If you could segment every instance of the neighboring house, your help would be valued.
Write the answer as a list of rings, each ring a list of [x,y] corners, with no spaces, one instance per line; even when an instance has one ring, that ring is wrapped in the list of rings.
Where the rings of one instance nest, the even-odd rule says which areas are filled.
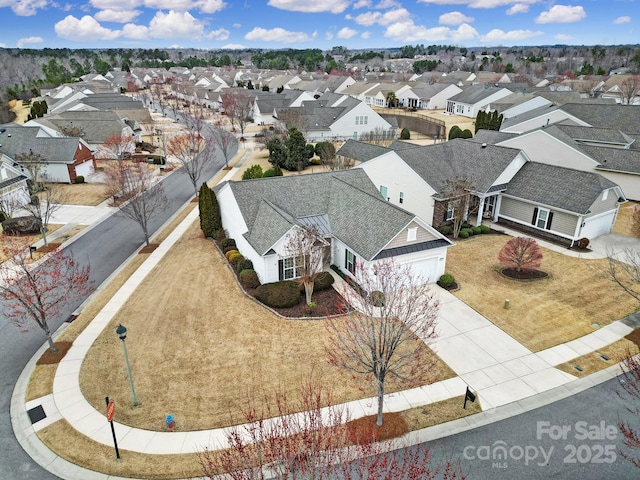
[[[255,90],[253,92],[255,96],[252,112],[253,116],[253,122],[258,125],[273,125],[276,121],[274,118],[274,114],[278,109],[290,107],[300,107],[304,101],[313,101],[314,97],[308,92],[296,90],[285,90],[279,94],[275,93]]]
[[[27,181],[28,177],[15,167],[15,162],[6,155],[0,153],[0,212],[11,215],[12,211],[4,211],[6,210],[15,210],[29,203],[30,199]]]
[[[571,245],[583,238],[591,239],[611,232],[617,213],[619,204],[626,200],[619,186],[599,174],[570,169],[534,162],[527,162],[510,182],[501,199],[498,222],[507,224],[536,235]]]
[[[306,225],[316,225],[328,244],[324,251],[323,268],[327,269],[331,263],[338,266],[347,274],[353,276],[359,263],[368,269],[376,263],[392,257],[400,264],[410,264],[415,273],[421,275],[430,282],[436,282],[445,271],[447,248],[453,244],[416,215],[386,202],[363,171],[356,169],[331,172],[222,183],[214,188],[220,207],[223,227],[245,257],[251,260],[262,284],[296,277],[295,258],[287,256],[286,243],[291,230]]]
[[[387,149],[375,151],[368,147],[358,148],[355,142],[345,144],[346,152],[341,149],[337,153],[362,162],[355,168],[364,170],[388,201],[414,213],[436,227],[450,223],[454,214],[452,198],[448,198],[448,182],[463,178],[472,185],[467,221],[480,225],[483,218],[502,223],[569,245],[583,237],[592,238],[611,231],[620,201],[626,200],[623,191],[617,184],[597,173],[534,162],[524,150],[506,147],[510,139],[506,139],[501,147],[472,140],[456,139],[445,143],[422,147],[397,141]],[[501,132],[491,132],[504,138]]]
[[[307,101],[300,107],[281,109],[276,110],[276,118],[281,118],[284,111],[290,111],[296,114],[303,126],[300,130],[304,133],[306,140],[310,142],[329,140],[347,139],[351,138],[357,140],[364,134],[375,132],[379,133],[387,138],[395,138],[397,134],[397,128],[366,104],[347,95],[331,94],[326,94],[314,101]]]
[[[444,194],[447,188],[447,182],[462,179],[469,181],[473,186],[474,205],[482,214],[477,216],[476,224],[480,225],[483,214],[496,219],[500,193],[505,190],[508,183],[528,159],[519,149],[500,147],[458,139],[430,146],[417,146],[404,142],[396,142],[382,154],[373,158],[366,158],[373,152],[366,147],[356,151],[355,145],[345,144],[351,156],[360,163],[356,168],[363,169],[379,189],[383,198],[414,213],[436,228],[451,222],[453,213],[451,202]],[[343,148],[336,153],[343,156]]]
[[[50,136],[44,129],[32,126],[26,126],[15,124],[5,124],[0,127],[0,152],[8,156],[16,162],[22,173],[29,175],[26,167],[19,164],[19,156],[25,154],[31,154],[38,155],[45,163],[40,174],[47,182],[73,183],[78,175],[87,177],[95,172],[95,157],[90,147],[82,138],[74,137]]]
[[[445,109],[447,105],[447,101],[454,96],[462,92],[461,88],[453,84],[437,83],[431,84],[423,83],[419,83],[413,87],[413,92],[418,96],[419,100],[418,108],[431,110],[440,109]]]
[[[447,102],[446,112],[452,114],[459,115],[475,119],[479,110],[491,111],[491,102],[497,101],[513,93],[506,88],[497,87],[482,85],[473,85],[464,88],[462,92],[450,98]]]

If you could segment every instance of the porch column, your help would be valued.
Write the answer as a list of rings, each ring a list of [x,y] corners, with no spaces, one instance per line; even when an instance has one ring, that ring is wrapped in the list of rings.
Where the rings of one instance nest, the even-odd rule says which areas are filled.
[[[498,215],[500,210],[501,202],[502,195],[497,195],[494,205],[494,210],[492,213],[492,222],[497,222],[498,220]]]
[[[479,226],[482,224],[482,220],[484,212],[485,197],[484,196],[480,196],[480,201],[477,213],[476,224],[475,226]]]

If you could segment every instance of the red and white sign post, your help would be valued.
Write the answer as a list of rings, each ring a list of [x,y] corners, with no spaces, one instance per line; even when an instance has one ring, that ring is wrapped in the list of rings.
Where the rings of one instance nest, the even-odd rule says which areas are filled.
[[[115,431],[113,423],[113,419],[115,412],[115,404],[113,400],[110,400],[108,396],[104,398],[105,400],[107,408],[107,419],[110,424],[113,438],[116,455],[116,459],[120,459],[120,456],[116,438]]]

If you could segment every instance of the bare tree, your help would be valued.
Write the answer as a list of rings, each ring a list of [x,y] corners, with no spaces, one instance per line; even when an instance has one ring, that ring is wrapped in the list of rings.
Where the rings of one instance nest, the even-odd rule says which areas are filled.
[[[285,108],[278,111],[278,119],[284,126],[284,130],[290,130],[291,128],[295,128],[302,131],[306,130],[307,124],[304,116],[300,112],[299,108]]]
[[[216,145],[220,150],[224,158],[226,168],[229,168],[229,161],[233,156],[237,150],[238,143],[235,137],[220,127],[214,127],[212,131],[212,143]]]
[[[35,192],[40,191],[45,181],[46,174],[45,173],[47,165],[47,160],[41,155],[30,150],[31,151],[17,154],[15,158],[18,163],[28,171],[30,178],[31,192]]]
[[[237,124],[241,131],[241,136],[244,136],[244,131],[247,124],[251,121],[250,117],[253,109],[253,97],[243,89],[235,89],[222,95],[222,107],[224,111],[229,118],[233,127]]]
[[[403,445],[397,441],[388,441],[384,443],[371,443],[375,438],[373,432],[363,432],[356,444],[349,423],[350,418],[348,409],[333,405],[330,393],[311,382],[304,382],[298,401],[290,402],[285,394],[278,394],[275,408],[258,408],[250,401],[244,413],[243,425],[232,427],[225,432],[225,443],[220,450],[206,449],[197,455],[204,477],[212,480],[220,478],[221,473],[234,480],[265,480],[271,478],[329,480],[337,478],[345,480],[380,480],[393,478],[411,480],[465,480],[458,464],[447,459],[438,464],[431,460],[428,449],[400,449]]]
[[[466,177],[458,177],[446,180],[444,187],[438,196],[447,201],[447,210],[450,214],[453,222],[453,237],[458,238],[462,225],[468,217],[468,215],[474,213],[475,209],[471,206],[471,192],[475,189],[475,185],[473,181]]]
[[[24,206],[29,200],[28,188],[17,189],[0,196],[0,212],[4,214],[6,218],[11,218],[14,212]]]
[[[624,105],[634,105],[636,97],[640,91],[640,75],[631,75],[619,85],[621,102]]]
[[[6,303],[5,315],[21,328],[29,321],[33,321],[44,331],[52,353],[56,353],[56,348],[52,339],[48,322],[58,317],[70,306],[90,292],[89,266],[80,266],[72,255],[59,249],[48,255],[38,265],[31,261],[29,248],[30,238],[3,236],[1,249],[3,256],[10,259],[0,264],[0,296]]]
[[[359,138],[360,141],[377,145],[385,146],[390,144],[397,136],[395,131],[386,130],[381,127],[376,127],[375,129],[368,132],[362,133]]]
[[[103,149],[105,150],[104,155],[106,158],[115,159],[120,161],[124,159],[135,151],[135,138],[129,135],[123,135],[111,134],[106,140],[103,145]]]
[[[32,194],[29,203],[25,204],[22,208],[28,212],[40,224],[41,232],[43,239],[44,245],[48,245],[47,235],[46,235],[49,223],[54,213],[60,209],[64,201],[62,191],[56,184],[50,184],[44,186],[40,192]]]
[[[167,152],[178,160],[181,166],[183,171],[188,177],[191,182],[194,189],[194,195],[198,196],[198,186],[200,177],[204,169],[214,159],[215,147],[212,141],[207,140],[202,134],[203,127],[204,123],[202,118],[196,118],[186,115],[188,128],[187,133],[175,136],[167,143]]]
[[[323,238],[317,226],[296,226],[289,233],[284,248],[284,258],[293,259],[296,276],[305,289],[305,297],[307,305],[311,304],[315,280],[322,269],[324,250],[328,244]]]
[[[627,249],[617,252],[608,247],[607,252],[608,266],[607,277],[613,282],[619,286],[623,291],[640,302],[640,252],[632,249]]]
[[[427,369],[434,361],[431,352],[424,346],[436,337],[435,326],[440,306],[424,279],[416,275],[409,265],[399,265],[392,258],[375,264],[370,269],[361,264],[355,266],[355,280],[367,295],[367,299],[356,296],[345,283],[343,294],[355,308],[344,317],[328,321],[329,334],[326,349],[332,364],[343,367],[356,374],[374,377],[377,386],[378,406],[377,425],[381,426],[386,379],[391,376],[403,381],[409,380],[420,370]]]
[[[114,204],[123,215],[138,223],[144,234],[146,246],[150,246],[148,226],[150,220],[165,209],[167,200],[164,194],[164,190],[161,182],[154,182],[150,166],[145,163],[139,162],[118,161],[109,166],[106,171],[107,177],[107,194],[113,198]]]

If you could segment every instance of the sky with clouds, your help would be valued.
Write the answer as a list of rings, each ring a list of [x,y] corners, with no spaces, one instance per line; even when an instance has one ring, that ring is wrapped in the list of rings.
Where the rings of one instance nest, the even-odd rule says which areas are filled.
[[[637,44],[639,40],[640,0],[316,0],[0,0],[0,16],[3,20],[0,32],[0,47],[41,48],[149,48],[188,47],[208,49],[256,47],[265,48],[329,48],[340,45],[355,49],[395,47],[411,44],[442,44],[462,46],[496,46],[561,44],[586,45]]]

